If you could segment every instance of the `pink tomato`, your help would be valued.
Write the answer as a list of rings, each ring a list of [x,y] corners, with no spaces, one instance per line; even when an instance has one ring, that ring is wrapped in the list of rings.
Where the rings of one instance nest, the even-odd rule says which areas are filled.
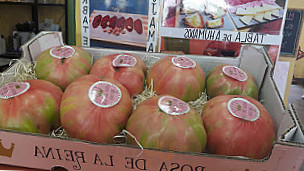
[[[243,95],[251,97],[257,99],[258,97],[258,88],[255,81],[254,77],[248,72],[235,66],[232,66],[224,64],[223,65],[219,65],[213,68],[208,74],[206,81],[206,87],[207,95],[212,98],[219,95]]]
[[[209,153],[231,156],[243,156],[256,159],[265,158],[270,152],[272,145],[276,138],[276,132],[274,122],[271,116],[262,104],[256,100],[250,97],[234,95],[221,95],[213,98],[206,103],[203,108],[202,113],[203,122],[206,130],[208,139],[206,148]]]
[[[206,144],[206,134],[201,117],[193,108],[183,101],[172,96],[164,95],[155,96],[139,104],[128,121],[126,128],[132,135],[134,135],[139,142],[144,147],[149,147],[159,149],[163,149],[179,151],[194,152],[203,152]],[[129,143],[137,145],[131,138],[128,138]]]
[[[88,74],[91,67],[92,61],[92,57],[83,49],[79,47],[73,46],[57,46],[59,47],[54,47],[47,50],[41,53],[37,59],[35,70],[37,78],[50,81],[57,85],[63,89],[64,89],[74,80],[84,75]]]
[[[63,95],[60,109],[61,119],[61,123],[63,127],[67,132],[68,136],[79,139],[102,143],[113,143],[113,137],[121,132],[125,125],[133,109],[132,102],[129,93],[125,87],[115,80],[105,79],[100,80],[100,77],[93,75],[87,75],[79,78],[72,82],[66,89]]]
[[[47,134],[53,129],[59,126],[60,111],[59,111],[61,99],[63,92],[59,87],[48,81],[35,79],[21,82],[15,82],[9,83],[3,86],[0,90],[0,126],[1,128],[17,130],[28,132],[41,133]]]
[[[131,96],[133,96],[142,92],[144,85],[145,76],[147,68],[143,61],[140,58],[130,54],[112,54],[110,55],[104,56],[100,58],[96,61],[95,62],[91,69],[90,74],[96,75],[102,77],[110,79],[114,79],[118,81],[124,86],[127,88]]]
[[[153,79],[153,88],[158,95],[167,94],[174,96],[180,99],[188,102],[189,101],[196,100],[205,89],[205,74],[202,68],[193,60],[189,58],[181,56],[167,56],[154,64],[150,70],[148,74],[147,79],[148,85],[150,85]]]

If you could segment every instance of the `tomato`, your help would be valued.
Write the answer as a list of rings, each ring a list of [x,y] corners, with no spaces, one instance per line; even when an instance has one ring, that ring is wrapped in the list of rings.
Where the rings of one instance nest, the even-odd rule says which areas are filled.
[[[276,131],[274,122],[271,116],[262,104],[253,98],[245,96],[233,95],[221,95],[213,98],[206,103],[203,108],[202,113],[203,122],[207,132],[208,139],[206,148],[209,153],[231,156],[243,156],[256,159],[265,158],[270,152],[272,145],[276,138]]]
[[[243,95],[258,99],[258,88],[255,81],[254,77],[249,73],[245,70],[243,70],[237,67],[224,64],[223,65],[219,65],[213,68],[208,74],[206,81],[206,89],[207,95],[211,98],[212,98],[219,95]]]
[[[35,68],[36,76],[37,78],[50,81],[57,85],[63,89],[65,89],[73,80],[89,73],[92,63],[92,57],[83,49],[79,47],[73,46],[57,46],[59,47],[54,47],[47,50],[43,52],[38,56]]]
[[[48,81],[42,80],[35,79],[31,80],[27,80],[22,82],[15,82],[9,83],[3,86],[0,90],[0,126],[1,128],[17,130],[26,132],[41,133],[47,134],[53,129],[59,126],[60,111],[60,107],[61,99],[63,92],[59,87]]]
[[[205,74],[202,68],[193,60],[189,58],[181,56],[167,56],[154,64],[151,68],[148,74],[147,79],[148,85],[151,85],[153,79],[153,88],[158,95],[164,94],[168,94],[178,98],[185,101],[192,101],[198,99],[200,95],[205,89]]]
[[[128,119],[133,110],[132,102],[129,93],[125,87],[115,80],[105,79],[100,80],[100,77],[93,75],[87,75],[79,78],[72,82],[66,89],[63,95],[60,110],[61,124],[66,131],[69,137],[90,141],[102,143],[113,143],[113,137],[118,134],[124,129]]]
[[[110,55],[104,56],[95,61],[94,65],[92,67],[90,74],[99,76],[104,78],[113,79],[118,81],[124,86],[127,88],[131,96],[133,96],[137,94],[139,94],[143,91],[144,85],[145,76],[147,68],[143,61],[138,57],[130,54],[112,54]]]
[[[128,132],[135,136],[136,138],[143,147],[147,147],[179,151],[196,152],[203,152],[206,145],[206,134],[201,117],[193,108],[183,101],[172,96],[165,95],[161,95],[150,98],[138,105],[128,121],[126,128]],[[132,138],[128,137],[128,142],[136,145]]]

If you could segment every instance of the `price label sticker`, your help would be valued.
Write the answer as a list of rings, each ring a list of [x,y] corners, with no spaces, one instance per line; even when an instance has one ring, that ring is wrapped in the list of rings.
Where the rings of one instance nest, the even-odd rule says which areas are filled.
[[[12,82],[7,84],[6,84],[1,87],[0,92],[0,98],[4,99],[8,99],[14,97],[15,97],[24,93],[30,88],[30,84],[27,82]]]
[[[181,100],[177,98],[170,96],[162,96],[158,101],[158,105],[161,110],[166,113],[172,115],[181,115],[189,112],[190,108],[188,104]]]
[[[120,89],[115,85],[109,82],[103,81],[99,81],[95,83],[90,87],[88,95],[91,102],[100,107],[104,108],[108,108],[114,106],[121,100],[122,94]]]
[[[122,54],[124,55],[119,55],[116,57],[115,58],[112,62],[112,65],[115,67],[134,67],[136,65],[137,61],[135,57],[130,55],[126,55]]]
[[[241,69],[235,66],[224,66],[222,69],[223,73],[228,76],[239,81],[246,81],[248,78],[247,74]]]
[[[232,98],[228,103],[228,109],[231,114],[236,117],[239,118],[252,122],[256,121],[259,117],[260,116],[260,112],[258,108],[253,104],[247,100],[242,98]]]
[[[73,47],[69,46],[56,46],[58,47],[53,47],[50,51],[50,55],[56,58],[61,59],[70,57],[75,53],[75,49]]]
[[[176,66],[182,68],[195,68],[196,64],[197,63],[193,60],[189,58],[185,57],[177,56],[178,57],[173,57],[172,59],[172,63]]]

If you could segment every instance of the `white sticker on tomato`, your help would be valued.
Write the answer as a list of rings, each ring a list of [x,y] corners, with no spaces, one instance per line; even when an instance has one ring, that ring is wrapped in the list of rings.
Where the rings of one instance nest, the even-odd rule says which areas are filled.
[[[122,96],[121,90],[115,85],[109,82],[103,81],[99,81],[95,83],[90,87],[88,95],[91,102],[100,107],[107,108],[111,107],[117,104],[120,100]]]
[[[162,96],[158,101],[158,105],[161,110],[166,113],[172,115],[181,115],[189,112],[190,108],[188,104],[181,100],[177,98],[170,96]]]
[[[235,66],[224,66],[222,69],[223,73],[228,76],[239,81],[246,81],[248,78],[247,74],[241,69]]]
[[[253,104],[247,100],[242,98],[232,98],[228,103],[228,109],[231,114],[236,117],[239,118],[249,121],[254,122],[252,121],[256,121],[259,118],[260,114],[260,112],[258,108]]]
[[[0,98],[4,99],[8,99],[14,97],[15,97],[24,93],[30,88],[30,84],[27,82],[12,82],[7,84],[6,84],[1,87],[0,92]]]
[[[50,55],[56,58],[61,59],[70,57],[75,53],[75,49],[73,47],[69,46],[56,46],[58,47],[53,47],[50,51]]]
[[[134,56],[122,54],[123,55],[120,55],[116,56],[114,60],[112,61],[112,65],[115,67],[134,67],[136,65],[137,61],[135,57]]]
[[[195,68],[196,64],[197,63],[193,60],[189,58],[180,56],[176,56],[178,57],[173,57],[172,59],[172,63],[176,66],[182,68]]]

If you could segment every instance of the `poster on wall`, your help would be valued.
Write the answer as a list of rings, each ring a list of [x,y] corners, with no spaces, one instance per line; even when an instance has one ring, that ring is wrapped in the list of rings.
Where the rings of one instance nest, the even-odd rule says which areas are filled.
[[[81,45],[87,47],[97,47],[114,48],[134,50],[145,50],[146,46],[147,38],[148,5],[148,0],[90,0],[86,1],[81,1],[80,3],[81,35]]]
[[[287,9],[287,0],[219,0],[215,1],[207,0],[104,0],[89,0],[80,2],[82,46],[114,48],[134,50],[145,50],[149,52],[168,52],[216,56],[222,56],[235,57],[239,55],[240,49],[242,44],[251,44],[264,45],[274,64],[277,60],[282,40],[284,22]]]
[[[239,51],[242,44],[251,44],[264,45],[273,59],[274,64],[277,59],[282,39],[283,27],[287,4],[287,0],[219,0],[215,1],[207,0],[160,0],[160,12],[158,35],[159,39],[155,49],[159,52],[168,52],[203,55],[218,56],[226,56],[235,57],[239,55]]]

